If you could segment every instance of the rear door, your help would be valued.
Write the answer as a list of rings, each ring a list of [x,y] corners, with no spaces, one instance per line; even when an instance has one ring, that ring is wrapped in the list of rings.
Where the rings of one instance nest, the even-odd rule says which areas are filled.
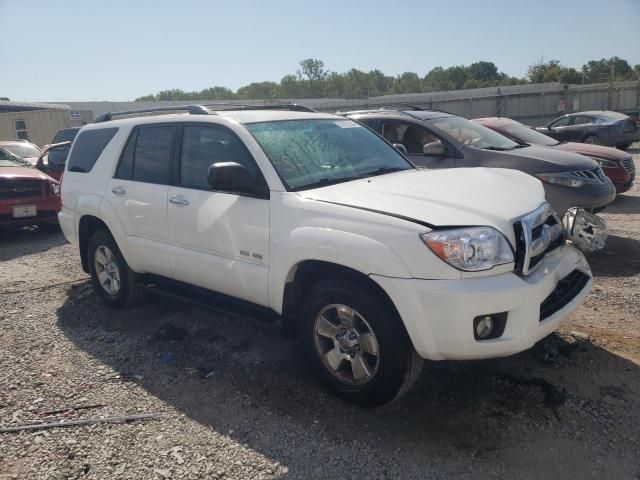
[[[167,195],[172,173],[172,162],[177,129],[176,124],[152,124],[136,127],[132,132],[121,156],[115,176],[109,183],[105,196],[116,211],[127,237],[127,246],[133,263],[138,271],[172,277],[172,272],[169,253],[171,240],[169,235],[167,211]]]
[[[595,118],[587,115],[578,115],[571,117],[570,125],[563,130],[564,134],[564,141],[581,142],[588,133],[594,122]]]
[[[180,130],[173,185],[168,188],[168,214],[170,235],[175,248],[171,257],[175,276],[178,280],[236,297],[264,306],[268,306],[267,289],[267,280],[269,261],[269,193],[267,185],[250,153],[235,133],[226,127],[207,122],[184,124]],[[255,192],[243,193],[222,192],[212,190],[206,177],[210,165],[218,162],[236,162],[245,166],[256,178]]]

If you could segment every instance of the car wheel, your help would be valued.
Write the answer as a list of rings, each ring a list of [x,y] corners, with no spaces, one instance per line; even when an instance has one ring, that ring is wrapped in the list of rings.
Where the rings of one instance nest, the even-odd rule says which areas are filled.
[[[405,393],[416,381],[422,368],[423,361],[416,352],[395,309],[373,292],[350,279],[332,278],[317,282],[306,296],[302,310],[300,337],[303,349],[312,367],[320,379],[326,386],[343,399],[364,406],[379,406],[390,402]]]
[[[132,306],[143,300],[146,292],[135,283],[135,273],[130,269],[112,236],[104,230],[99,230],[92,235],[88,244],[88,256],[91,276],[93,281],[95,290],[107,304],[118,308]]]
[[[598,136],[594,135],[588,135],[583,141],[583,143],[588,144],[596,145],[600,145],[602,143],[601,142]]]

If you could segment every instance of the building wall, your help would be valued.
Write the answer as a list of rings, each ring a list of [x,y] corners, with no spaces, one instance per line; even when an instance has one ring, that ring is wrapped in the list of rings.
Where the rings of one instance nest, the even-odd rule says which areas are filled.
[[[38,146],[42,146],[51,142],[55,134],[58,130],[72,126],[69,114],[69,110],[36,110],[18,112],[0,113],[0,140],[11,140],[17,138],[15,127],[15,120],[22,120],[26,123],[28,140]]]

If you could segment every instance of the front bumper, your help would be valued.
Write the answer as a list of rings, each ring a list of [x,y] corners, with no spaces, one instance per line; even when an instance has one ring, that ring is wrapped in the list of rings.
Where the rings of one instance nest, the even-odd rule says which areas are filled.
[[[546,255],[534,271],[524,278],[512,273],[501,274],[491,277],[455,280],[426,280],[390,278],[375,275],[371,276],[388,294],[399,312],[415,348],[422,358],[434,360],[457,359],[475,359],[506,356],[526,350],[558,328],[561,322],[585,297],[592,285],[590,269],[583,255],[575,248],[566,244]],[[563,307],[540,322],[540,305],[555,289],[559,281],[575,270],[579,270],[590,278],[585,286]],[[473,329],[473,320],[476,316],[507,312],[506,325],[501,337],[489,340],[475,340]]]
[[[615,200],[616,191],[612,182],[608,181],[601,185],[592,185],[588,184],[578,188],[572,187],[567,187],[543,183],[547,200],[558,214],[562,218],[568,209],[574,207],[579,207],[588,210],[604,207]]]
[[[61,204],[59,196],[40,196],[36,197],[27,197],[16,199],[3,200],[0,204],[0,226],[5,227],[17,227],[21,226],[57,222],[57,214],[60,210]],[[36,207],[37,214],[36,216],[16,218],[13,217],[13,206],[32,205]]]

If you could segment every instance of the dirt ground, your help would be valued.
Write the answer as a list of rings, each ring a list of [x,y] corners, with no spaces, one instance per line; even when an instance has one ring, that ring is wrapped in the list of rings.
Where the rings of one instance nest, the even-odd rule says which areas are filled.
[[[603,214],[611,229],[607,248],[589,258],[595,277],[594,290],[560,331],[523,354],[497,360],[429,363],[413,391],[395,404],[375,410],[360,409],[337,399],[318,386],[294,341],[268,328],[164,298],[153,298],[145,305],[127,312],[110,309],[97,298],[80,267],[78,253],[59,235],[32,230],[0,235],[0,427],[34,422],[156,412],[158,418],[127,424],[102,424],[28,432],[0,434],[0,479],[126,478],[333,479],[573,478],[640,479],[640,185],[617,199]],[[636,168],[640,170],[640,150],[635,151]]]

